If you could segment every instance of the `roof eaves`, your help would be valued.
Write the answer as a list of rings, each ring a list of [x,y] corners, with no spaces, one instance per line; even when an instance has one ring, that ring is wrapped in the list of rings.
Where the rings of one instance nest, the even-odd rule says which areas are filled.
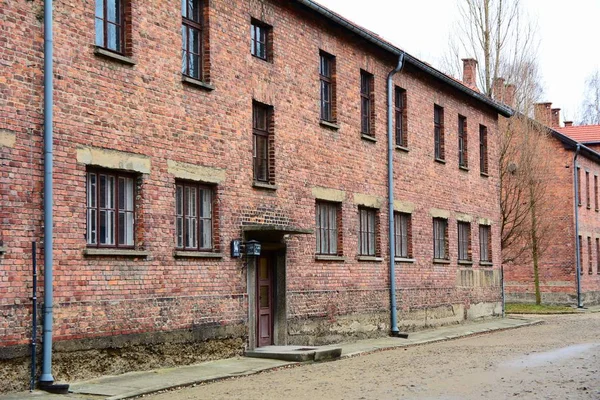
[[[510,107],[499,103],[455,80],[420,60],[412,56],[388,42],[384,40],[365,29],[353,23],[324,7],[312,0],[295,0],[299,3],[305,6],[338,24],[370,42],[391,53],[398,56],[403,53],[405,54],[405,60],[417,68],[473,98],[493,108],[501,115],[505,117],[510,117],[515,113]]]

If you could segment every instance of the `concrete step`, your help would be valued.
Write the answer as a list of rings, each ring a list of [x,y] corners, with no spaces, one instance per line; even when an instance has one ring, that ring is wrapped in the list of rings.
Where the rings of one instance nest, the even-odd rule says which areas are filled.
[[[314,346],[265,346],[244,352],[246,357],[257,358],[267,358],[294,362],[317,361],[333,360],[341,357],[342,348],[329,346],[324,347]]]

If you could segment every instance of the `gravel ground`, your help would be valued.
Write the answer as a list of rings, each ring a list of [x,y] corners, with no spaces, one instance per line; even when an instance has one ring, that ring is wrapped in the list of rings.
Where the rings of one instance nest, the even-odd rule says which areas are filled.
[[[154,400],[215,399],[488,399],[600,399],[600,313],[590,314],[535,317],[545,319],[545,324],[444,342],[382,352],[334,362],[312,364],[212,383],[147,397]]]

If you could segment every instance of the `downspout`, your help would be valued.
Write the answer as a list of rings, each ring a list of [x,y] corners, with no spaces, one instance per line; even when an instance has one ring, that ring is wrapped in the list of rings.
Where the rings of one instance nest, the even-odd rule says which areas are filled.
[[[52,10],[53,4],[52,0],[44,0],[44,274],[43,339],[42,373],[40,380],[40,386],[50,386],[55,382],[51,372],[52,362],[52,335],[53,313],[53,19]]]
[[[575,227],[576,259],[576,272],[577,294],[577,308],[583,308],[581,300],[581,267],[579,234],[579,220],[578,216],[579,202],[579,185],[577,163],[577,159],[581,148],[581,144],[577,143],[576,149],[573,160],[574,188],[574,205]]]
[[[391,327],[391,336],[400,336],[397,321],[397,312],[395,272],[395,237],[394,214],[394,207],[393,156],[394,149],[393,120],[394,101],[393,94],[394,85],[393,84],[393,77],[403,68],[404,62],[404,53],[400,53],[398,63],[395,69],[388,74],[387,83],[388,111],[388,184],[389,243],[389,247],[390,295]]]

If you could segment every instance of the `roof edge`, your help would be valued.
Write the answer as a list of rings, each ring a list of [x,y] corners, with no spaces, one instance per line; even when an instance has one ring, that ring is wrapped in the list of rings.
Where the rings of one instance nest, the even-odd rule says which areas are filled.
[[[312,0],[295,0],[299,3],[305,6],[356,34],[386,51],[398,56],[404,53],[406,57],[405,60],[417,68],[471,97],[491,107],[504,117],[511,117],[514,113],[513,109],[490,98],[474,90],[409,54],[376,36],[360,26],[354,24]]]

